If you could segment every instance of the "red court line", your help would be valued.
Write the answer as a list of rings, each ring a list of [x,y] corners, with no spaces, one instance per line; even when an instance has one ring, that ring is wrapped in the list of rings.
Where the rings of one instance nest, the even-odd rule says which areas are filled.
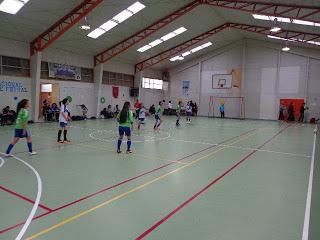
[[[16,192],[5,187],[0,185],[0,189],[10,194],[23,200],[32,204],[34,204],[36,203],[32,200]],[[49,212],[50,212],[54,211],[52,209],[41,204],[39,204],[39,207]]]
[[[157,222],[144,232],[138,236],[135,240],[139,240],[143,239],[161,225],[168,220],[185,207],[189,204],[199,196],[204,193],[211,187],[222,179],[230,173],[240,165],[248,159],[255,153],[264,146],[271,141],[289,127],[290,126],[287,126],[281,130],[275,135],[260,146],[258,148],[247,155],[228,169],[222,174],[207,185],[180,205],[175,209],[168,214],[163,218]]]
[[[125,184],[149,174],[157,171],[161,169],[169,166],[176,163],[172,162],[171,162],[160,166],[156,168],[140,174],[134,177],[125,180],[108,187],[107,187],[96,192],[69,203],[66,204],[54,209],[49,212],[44,213],[33,218],[33,220],[35,220],[41,218],[45,216],[63,209],[71,206],[75,204],[88,199],[102,193],[112,189],[114,189],[124,184]],[[230,141],[236,138],[240,137],[256,130],[258,129],[252,129],[241,134],[228,139],[221,142],[217,144],[213,144],[213,145],[196,152],[179,159],[179,160],[176,161],[181,161],[205,151],[215,147],[220,144]],[[2,234],[18,227],[24,224],[26,222],[21,222],[17,224],[2,230],[0,230],[0,234]]]

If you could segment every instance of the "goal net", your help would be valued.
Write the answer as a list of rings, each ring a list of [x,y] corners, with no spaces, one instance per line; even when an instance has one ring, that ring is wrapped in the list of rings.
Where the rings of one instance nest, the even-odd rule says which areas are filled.
[[[225,118],[245,119],[245,106],[244,97],[240,97],[222,96],[210,96],[209,103],[208,113],[208,117],[220,117],[220,105],[224,104],[225,114]]]

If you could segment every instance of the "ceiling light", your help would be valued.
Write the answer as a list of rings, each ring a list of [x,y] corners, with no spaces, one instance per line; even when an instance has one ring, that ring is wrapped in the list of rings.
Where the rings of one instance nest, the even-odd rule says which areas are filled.
[[[292,19],[284,17],[266,16],[267,15],[252,14],[252,16],[256,19],[262,20],[273,21],[274,21],[276,18],[278,22],[289,23],[291,23],[301,25],[313,26],[320,27],[320,23],[318,23],[310,21],[301,20],[292,18]]]
[[[106,32],[104,29],[102,29],[98,28],[94,30],[87,35],[87,36],[95,39],[97,38]]]
[[[5,13],[13,14],[13,15],[17,13],[29,0],[4,0],[0,5],[0,11],[7,12]]]
[[[189,55],[193,52],[189,51],[186,51],[188,52],[182,53],[183,58],[184,57]]]
[[[144,5],[139,2],[137,2],[135,3],[129,7],[127,9],[133,13],[134,14],[135,14],[145,8],[145,5]]]
[[[120,23],[131,17],[133,14],[133,13],[127,10],[125,10],[121,12],[114,17],[113,16],[113,20],[118,21],[116,22]]]
[[[156,46],[163,42],[161,39],[158,39],[148,44],[149,45],[152,47]]]
[[[173,32],[177,35],[178,35],[186,31],[187,31],[187,29],[183,27],[181,27],[177,29]]]
[[[169,60],[171,61],[184,60],[184,56],[185,57],[200,50],[201,50],[210,46],[214,44],[212,42],[208,42],[191,50],[183,53],[180,55],[174,57]]]
[[[271,28],[270,31],[275,33],[280,31],[282,29],[279,27],[275,26]]]
[[[146,45],[142,47],[137,50],[137,51],[142,52],[144,52],[153,47],[149,46],[151,45]]]
[[[176,36],[177,35],[173,32],[169,32],[171,33],[164,35],[166,36],[164,36],[160,38],[164,41],[166,41]]]
[[[112,20],[110,20],[100,26],[99,28],[105,30],[105,32],[109,31],[110,30],[116,26],[118,25],[118,23]]]
[[[91,29],[89,28],[91,28],[89,23],[86,17],[85,16],[83,24],[80,26],[80,29],[87,31]]]
[[[201,46],[199,46],[191,50],[192,53],[196,52],[202,49],[204,47]]]
[[[282,51],[290,51],[290,47],[286,46],[282,48]]]

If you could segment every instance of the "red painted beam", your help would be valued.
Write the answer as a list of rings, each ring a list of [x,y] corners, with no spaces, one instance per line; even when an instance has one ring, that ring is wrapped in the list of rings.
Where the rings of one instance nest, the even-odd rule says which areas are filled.
[[[283,38],[295,39],[299,39],[307,41],[320,41],[320,34],[310,33],[295,31],[286,30],[282,29],[279,33],[271,33],[269,27],[263,27],[251,25],[234,23],[225,23],[225,24],[211,30],[179,45],[161,53],[145,60],[135,65],[135,71],[137,72],[151,67],[165,60],[178,55],[192,46],[199,43],[207,38],[212,36],[219,32],[220,32],[228,28],[237,29],[243,31],[251,32],[264,35],[271,35]],[[310,44],[306,42],[298,41],[299,43]]]
[[[253,14],[269,15],[280,17],[292,18],[320,23],[320,6],[308,6],[288,4],[275,3],[244,0],[204,0],[204,4],[212,6],[217,7],[236,10],[242,11]]]
[[[97,7],[104,0],[84,0],[83,2],[72,10],[70,12],[55,23],[47,30],[41,34],[35,39],[30,43],[30,49],[31,55],[38,51],[42,51],[45,49],[60,37],[77,23],[84,17]]]
[[[170,49],[150,58],[143,61],[135,65],[135,71],[138,72],[155,65],[178,54],[183,51],[195,45],[209,37],[210,37],[220,32],[229,27],[229,22],[218,27],[212,29],[185,42],[177,46]]]
[[[203,0],[196,0],[165,17],[154,23],[142,30],[130,36],[124,40],[118,43],[104,51],[98,54],[94,58],[94,64],[96,65],[100,63],[104,63],[114,57],[121,53],[140,42],[161,29],[192,10],[201,4],[202,4]]]

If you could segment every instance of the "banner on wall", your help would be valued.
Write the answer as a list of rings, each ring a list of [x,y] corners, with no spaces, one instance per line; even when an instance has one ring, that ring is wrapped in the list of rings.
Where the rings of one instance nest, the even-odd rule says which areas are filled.
[[[112,94],[114,98],[118,98],[119,94],[119,87],[115,86],[112,86]]]
[[[0,92],[4,92],[19,93],[24,93],[28,92],[28,90],[26,86],[23,83],[14,81],[0,81]]]
[[[52,63],[48,63],[49,73],[49,77],[52,78],[70,79],[73,80],[81,80],[81,69],[82,68],[73,66],[62,64]]]
[[[190,81],[182,81],[182,84],[183,96],[186,98],[190,97],[189,96],[190,85]]]

